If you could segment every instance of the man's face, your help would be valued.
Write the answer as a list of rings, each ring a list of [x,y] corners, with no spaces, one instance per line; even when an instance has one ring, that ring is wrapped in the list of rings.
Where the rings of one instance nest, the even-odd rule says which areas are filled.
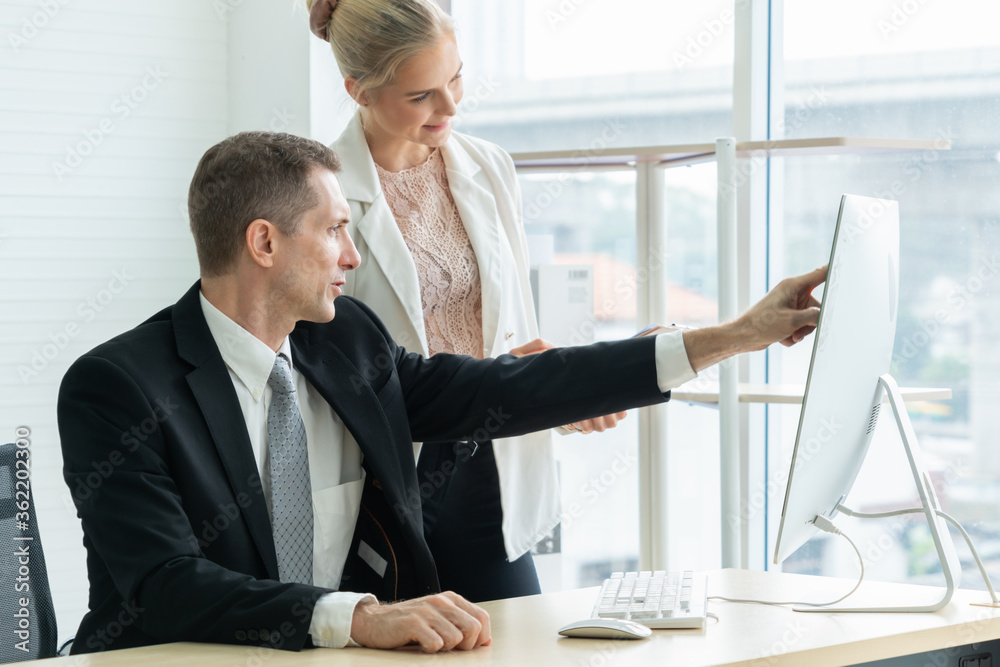
[[[361,260],[356,248],[347,231],[347,225],[350,219],[350,209],[342,193],[336,176],[326,169],[318,168],[311,173],[309,181],[319,203],[304,214],[298,233],[293,236],[282,236],[275,258],[278,286],[275,295],[281,302],[274,305],[290,314],[296,321],[329,322],[335,315],[334,299],[342,293],[346,272],[358,267]]]

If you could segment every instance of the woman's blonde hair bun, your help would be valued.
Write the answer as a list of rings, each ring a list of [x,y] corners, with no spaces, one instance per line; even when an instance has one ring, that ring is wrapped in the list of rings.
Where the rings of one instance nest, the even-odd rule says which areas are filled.
[[[356,80],[355,99],[371,94],[394,80],[398,70],[407,60],[438,45],[444,36],[454,36],[455,26],[452,18],[432,0],[338,0],[327,26],[327,35],[342,75]],[[310,10],[316,0],[307,0]]]

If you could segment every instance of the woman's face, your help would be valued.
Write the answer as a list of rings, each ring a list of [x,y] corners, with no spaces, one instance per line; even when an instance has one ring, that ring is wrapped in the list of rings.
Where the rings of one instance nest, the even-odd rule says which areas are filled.
[[[443,145],[450,135],[452,119],[464,92],[461,74],[462,64],[455,39],[446,35],[437,46],[410,59],[401,66],[394,82],[381,88],[366,109],[365,127],[370,139],[383,145],[399,143],[405,151],[406,144],[417,144],[433,148]]]

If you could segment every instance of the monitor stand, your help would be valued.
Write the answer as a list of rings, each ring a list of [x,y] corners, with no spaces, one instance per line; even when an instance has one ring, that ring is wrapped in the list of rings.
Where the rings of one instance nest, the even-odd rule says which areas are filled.
[[[920,503],[927,521],[945,578],[945,590],[940,600],[903,606],[885,607],[842,607],[838,606],[816,607],[795,607],[795,611],[804,612],[935,612],[947,605],[961,580],[961,567],[954,544],[945,522],[937,513],[940,507],[935,489],[924,465],[916,437],[897,384],[891,375],[885,374],[879,377],[876,405],[881,402],[883,391],[887,394],[909,463],[911,472],[919,493]],[[855,512],[838,505],[839,510],[851,516],[872,518],[884,515]]]

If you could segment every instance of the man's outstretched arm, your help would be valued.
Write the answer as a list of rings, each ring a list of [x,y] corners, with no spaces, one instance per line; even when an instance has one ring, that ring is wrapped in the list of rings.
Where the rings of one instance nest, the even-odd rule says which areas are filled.
[[[689,361],[693,370],[697,372],[737,354],[761,350],[776,342],[780,342],[786,346],[794,345],[814,330],[818,322],[820,302],[811,294],[813,290],[825,281],[827,270],[825,266],[802,275],[783,280],[757,303],[735,320],[716,326],[684,331],[683,336]]]

